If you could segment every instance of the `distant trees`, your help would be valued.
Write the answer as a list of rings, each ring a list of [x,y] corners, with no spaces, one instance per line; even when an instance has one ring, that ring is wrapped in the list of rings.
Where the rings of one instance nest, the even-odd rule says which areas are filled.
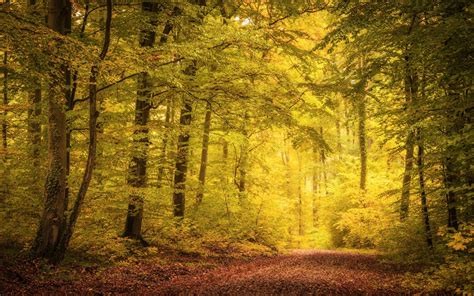
[[[472,163],[472,158],[468,157],[459,162],[454,160],[472,150],[469,140],[464,137],[468,114],[472,113],[461,97],[472,90],[472,84],[467,82],[473,71],[457,65],[466,64],[458,54],[450,55],[456,51],[466,53],[467,47],[460,42],[468,35],[463,35],[467,27],[472,25],[466,18],[470,5],[466,2],[437,1],[428,3],[358,3],[350,4],[342,1],[335,5],[334,11],[342,16],[334,30],[325,38],[328,43],[337,44],[341,41],[349,48],[355,48],[354,56],[369,56],[366,67],[372,70],[367,78],[383,96],[392,95],[403,97],[404,102],[400,104],[398,100],[384,100],[380,97],[376,99],[382,110],[392,107],[392,111],[382,113],[383,118],[393,118],[383,124],[387,127],[391,124],[403,127],[394,129],[393,137],[404,138],[405,162],[400,201],[400,221],[407,221],[410,211],[410,190],[414,164],[418,163],[418,175],[419,179],[423,221],[428,245],[433,246],[427,199],[445,200],[446,208],[446,226],[452,229],[458,229],[460,223],[458,210],[468,199],[460,188],[469,185],[463,181],[462,163]],[[429,185],[445,193],[428,195],[425,170],[429,170]],[[420,85],[423,85],[423,95],[420,99]],[[472,218],[467,218],[464,223],[470,222]],[[419,149],[415,158],[415,147]],[[417,131],[424,136],[416,136]],[[472,212],[465,217],[472,217]]]

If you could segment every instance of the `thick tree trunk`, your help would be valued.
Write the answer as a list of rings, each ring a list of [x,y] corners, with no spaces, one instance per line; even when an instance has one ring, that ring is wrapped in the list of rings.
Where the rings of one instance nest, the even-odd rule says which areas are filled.
[[[63,258],[71,240],[79,214],[91,181],[95,164],[97,144],[97,119],[99,114],[97,110],[97,79],[99,72],[98,65],[92,65],[89,83],[89,141],[87,161],[82,181],[73,207],[67,224],[67,227],[61,238],[56,257],[56,262],[60,262]],[[107,0],[107,12],[104,36],[104,41],[102,50],[99,56],[100,61],[104,60],[108,50],[110,42],[110,34],[112,15],[112,0]]]
[[[64,108],[64,103],[67,99],[67,91],[62,86],[67,79],[68,73],[66,67],[62,66],[62,75],[56,75],[52,77],[48,101],[49,119],[48,125],[49,131],[48,157],[49,161],[45,187],[45,203],[38,230],[32,249],[32,254],[37,257],[42,257],[54,261],[57,257],[56,251],[61,237],[65,229],[65,210],[67,209],[66,190],[66,172],[67,160],[66,133],[67,129],[66,116]],[[48,27],[53,30],[61,34],[67,34],[71,18],[71,5],[69,1],[55,0],[51,0],[48,4]]]
[[[62,102],[63,98],[58,90],[52,91],[48,103],[49,111],[49,144],[48,148],[49,154],[49,162],[45,188],[45,205],[36,239],[33,248],[33,254],[38,257],[43,257],[54,261],[55,257],[55,252],[64,229],[64,224],[65,220],[64,213],[66,206],[65,201],[66,179],[66,120]],[[51,97],[54,93],[56,97]]]
[[[148,73],[144,72],[139,75],[138,84],[137,99],[135,105],[135,128],[133,140],[134,150],[130,164],[127,182],[130,186],[139,190],[146,186],[146,177],[148,150],[149,141],[148,136],[149,130],[147,126],[149,118],[150,107],[149,96],[149,81]],[[142,240],[141,229],[143,214],[143,196],[139,193],[134,192],[129,197],[129,202],[124,234],[122,236]]]
[[[211,119],[211,105],[208,101],[206,108],[205,119],[203,127],[203,138],[202,143],[201,160],[199,174],[199,179],[200,187],[197,194],[196,199],[197,204],[201,203],[203,199],[203,195],[205,182],[208,159],[209,135],[210,131]]]
[[[419,181],[420,194],[422,211],[423,224],[425,231],[425,238],[428,246],[431,250],[433,247],[433,243],[429,215],[427,203],[427,198],[425,186],[424,171],[424,148],[422,143],[418,143],[418,150],[417,161]]]
[[[366,106],[365,99],[363,96],[359,98],[358,107],[358,136],[359,142],[360,164],[360,182],[359,186],[362,191],[366,191],[367,169],[367,155],[366,132]]]
[[[185,187],[188,164],[189,141],[190,137],[188,129],[191,123],[192,109],[191,102],[186,98],[180,113],[180,120],[181,132],[178,138],[177,149],[177,156],[175,166],[174,184],[173,203],[173,213],[175,217],[184,217],[185,211]]]

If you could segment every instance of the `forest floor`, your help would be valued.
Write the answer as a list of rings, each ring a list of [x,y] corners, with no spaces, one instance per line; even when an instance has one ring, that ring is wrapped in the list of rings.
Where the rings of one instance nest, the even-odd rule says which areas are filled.
[[[162,264],[150,261],[136,262],[121,266],[97,267],[65,267],[45,269],[37,263],[25,261],[21,262],[10,262],[0,259],[0,295],[131,295],[305,295],[393,295],[410,294],[414,292],[402,287],[402,283],[408,268],[382,262],[374,255],[351,252],[316,250],[297,250],[285,255],[261,256],[244,259],[216,258],[206,258],[169,262]]]

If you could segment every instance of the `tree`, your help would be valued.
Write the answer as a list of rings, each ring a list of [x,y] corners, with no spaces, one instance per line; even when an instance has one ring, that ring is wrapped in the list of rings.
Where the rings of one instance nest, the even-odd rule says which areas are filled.
[[[49,120],[48,125],[49,136],[48,155],[48,168],[45,186],[45,195],[44,199],[45,203],[38,230],[32,249],[32,254],[37,257],[43,257],[53,261],[57,259],[56,252],[61,238],[65,230],[65,210],[67,209],[66,190],[67,151],[66,144],[66,133],[67,127],[64,103],[67,99],[67,91],[63,86],[68,78],[69,73],[65,65],[59,65],[59,69],[51,69],[51,79],[49,87],[48,108],[49,112],[48,116]],[[70,2],[57,0],[48,1],[48,28],[63,35],[67,34],[70,30],[71,16]]]
[[[135,151],[134,152],[129,167],[129,172],[127,182],[130,186],[140,189],[146,186],[148,149],[149,141],[148,134],[149,130],[147,125],[149,120],[151,105],[151,79],[148,72],[141,72],[138,77],[137,88],[137,98],[135,104],[135,128],[133,142]],[[138,192],[130,194],[127,214],[123,236],[140,240],[144,242],[141,231],[143,215],[143,207],[144,203],[142,194]],[[149,47],[153,47],[156,37],[155,29],[153,28],[156,24],[155,15],[158,11],[159,7],[158,3],[143,1],[141,5],[142,11],[150,16],[149,25],[152,29],[143,29],[141,32],[140,46],[145,48]]]
[[[205,182],[206,174],[208,159],[209,139],[209,135],[211,123],[211,111],[212,113],[211,104],[207,101],[206,108],[205,118],[203,126],[203,135],[201,155],[201,160],[199,173],[199,177],[200,187],[196,196],[196,200],[197,204],[201,203],[203,198],[203,194]]]

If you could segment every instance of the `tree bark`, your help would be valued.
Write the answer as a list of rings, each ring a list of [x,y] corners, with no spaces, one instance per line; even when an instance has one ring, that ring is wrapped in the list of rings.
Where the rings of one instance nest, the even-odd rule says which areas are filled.
[[[174,217],[183,218],[185,214],[185,203],[186,197],[185,192],[188,167],[189,147],[190,138],[189,127],[191,125],[192,115],[192,101],[188,98],[183,98],[183,105],[180,111],[180,125],[181,131],[178,137],[176,163],[175,164],[173,192],[173,211]],[[197,70],[196,61],[194,61],[182,72],[189,76],[195,76]]]
[[[40,84],[36,84],[34,89],[29,94],[29,102],[30,106],[28,110],[28,129],[29,139],[31,146],[30,154],[33,161],[32,169],[33,183],[37,186],[38,180],[38,169],[40,166],[40,156],[41,134],[41,121],[40,123],[42,92]],[[36,15],[38,11],[31,10],[36,4],[36,0],[28,0],[27,3],[28,7],[32,13],[32,15]]]
[[[192,106],[190,100],[184,99],[184,104],[180,112],[180,125],[182,129],[178,138],[177,149],[177,156],[175,166],[174,184],[173,203],[174,206],[173,213],[175,217],[184,217],[185,211],[185,187],[188,164],[189,141],[190,137],[188,129],[191,123]]]
[[[246,192],[247,178],[248,156],[249,143],[247,127],[248,115],[245,111],[243,124],[242,128],[243,142],[240,146],[240,153],[238,165],[239,177],[238,184],[238,188],[241,200],[245,198]]]
[[[137,191],[146,186],[146,176],[149,140],[148,135],[149,130],[147,126],[148,122],[151,105],[150,100],[150,90],[151,84],[148,72],[142,72],[138,75],[137,88],[137,98],[135,104],[135,128],[133,140],[134,150],[132,158],[129,167],[127,183]],[[142,194],[134,192],[130,194],[127,214],[123,236],[139,240],[144,243],[141,232],[143,213],[144,198]],[[141,31],[140,47],[151,47],[155,44],[156,33],[153,29],[145,29]],[[155,2],[143,1],[141,7],[143,12],[153,14],[158,13],[159,5]],[[156,26],[157,22],[154,15],[150,15],[149,26]]]
[[[2,168],[4,177],[2,179],[1,189],[0,196],[0,201],[4,201],[7,196],[9,191],[8,172],[7,168],[8,164],[7,162],[8,138],[7,131],[8,133],[7,117],[8,113],[7,110],[7,106],[9,102],[8,93],[8,71],[7,67],[8,61],[8,52],[5,50],[3,57],[3,64],[4,68],[3,75],[3,106],[4,108],[2,122],[2,148],[3,152],[2,159]]]
[[[285,172],[286,196],[287,200],[291,200],[291,175],[290,156],[290,152],[287,145],[286,141],[285,139],[283,147],[284,149],[281,153],[283,165],[285,166]]]
[[[3,79],[3,104],[5,108],[3,112],[2,129],[2,147],[6,153],[8,145],[8,141],[7,128],[8,130],[7,121],[7,110],[6,106],[7,106],[9,102],[8,97],[8,71],[7,67],[8,59],[8,52],[6,51],[4,52],[3,61],[4,66]]]
[[[321,147],[320,150],[320,157],[322,177],[322,184],[320,184],[321,192],[322,190],[322,185],[324,185],[324,193],[327,197],[328,194],[327,181],[326,159],[326,153],[324,147]],[[325,140],[324,139],[324,132],[323,127],[320,127],[320,131],[321,139]]]
[[[49,162],[45,187],[45,203],[38,230],[32,249],[32,255],[36,257],[42,257],[53,261],[57,258],[56,253],[59,242],[65,229],[65,211],[67,207],[67,200],[65,199],[66,185],[66,172],[67,160],[66,133],[67,127],[64,103],[67,99],[67,90],[60,86],[67,80],[68,72],[63,64],[61,68],[63,72],[59,75],[53,75],[50,85],[50,89],[48,101],[49,119],[48,123],[49,131],[48,158]],[[57,32],[64,35],[68,33],[68,28],[71,18],[71,5],[69,1],[55,0],[48,1],[48,27]]]
[[[319,192],[320,184],[320,176],[318,168],[318,158],[319,158],[316,147],[313,147],[313,162],[312,183],[312,215],[313,227],[317,227],[318,223],[318,214],[317,201]]]
[[[367,155],[366,132],[366,108],[365,97],[361,96],[358,103],[358,136],[359,142],[360,164],[360,182],[359,186],[362,191],[366,191],[367,171]]]
[[[298,232],[299,236],[304,236],[303,214],[303,206],[302,185],[301,187],[302,179],[302,163],[301,156],[300,152],[297,151],[298,163],[298,188],[297,186],[298,194],[298,203],[297,207],[298,213]]]
[[[339,158],[340,158],[342,154],[342,150],[341,133],[341,127],[340,120],[338,119],[336,119],[336,124],[337,142],[337,150],[339,153]]]
[[[400,220],[402,221],[406,220],[409,215],[410,193],[411,180],[414,158],[414,146],[415,134],[413,130],[410,130],[407,137],[405,149],[406,147],[405,165],[402,188],[402,191],[400,207]],[[412,105],[416,102],[418,87],[417,76],[411,64],[408,54],[405,58],[405,75],[404,80],[405,98],[408,112],[413,110]],[[409,122],[410,126],[413,122]]]
[[[29,97],[29,101],[31,105],[28,111],[28,128],[29,138],[31,145],[31,156],[33,160],[33,168],[36,172],[40,164],[40,156],[41,134],[41,125],[40,121],[41,109],[41,90],[42,89],[38,88],[31,92]],[[34,174],[35,181],[37,177],[37,174]]]
[[[456,171],[456,166],[451,156],[448,156],[445,161],[445,173],[444,180],[446,191],[446,200],[448,212],[448,219],[447,226],[456,230],[458,230],[458,226],[457,201],[457,197],[454,191],[459,172]]]
[[[201,203],[203,199],[203,195],[205,182],[208,159],[209,135],[210,131],[211,119],[211,105],[208,101],[206,107],[205,119],[203,127],[203,138],[202,143],[201,160],[199,174],[199,179],[200,187],[197,194],[196,199],[197,204]]]
[[[61,238],[59,248],[55,257],[56,263],[60,262],[64,257],[66,251],[69,245],[70,240],[72,237],[79,214],[91,181],[95,164],[97,144],[97,119],[99,115],[97,108],[97,79],[99,72],[98,64],[91,67],[91,72],[89,82],[89,140],[87,161],[82,181],[73,207],[67,224],[67,227]],[[109,48],[110,40],[110,35],[112,15],[112,0],[107,0],[107,12],[103,46],[99,57],[99,61],[104,60]]]
[[[423,224],[425,231],[425,238],[428,246],[431,250],[433,247],[433,242],[430,224],[429,214],[428,210],[427,201],[427,196],[425,187],[424,170],[424,147],[421,142],[421,138],[418,134],[419,139],[418,148],[417,163],[418,169],[419,183],[421,203],[422,210]]]
[[[411,178],[413,166],[414,154],[414,132],[410,131],[407,137],[405,148],[406,152],[405,159],[404,173],[402,186],[402,190],[400,210],[400,220],[403,221],[408,217],[410,200],[410,194]]]
[[[228,144],[227,140],[223,138],[222,141],[222,157],[224,164],[227,162],[228,156]]]
[[[147,124],[149,119],[150,105],[149,99],[148,80],[149,80],[148,73],[143,72],[139,75],[138,84],[137,99],[135,105],[135,128],[133,141],[134,149],[133,155],[130,163],[127,183],[132,187],[139,189],[146,186],[146,177],[148,150],[149,141],[148,136],[149,131]],[[129,202],[124,234],[122,236],[142,240],[141,229],[143,214],[143,196],[139,193],[134,193],[129,196]]]

